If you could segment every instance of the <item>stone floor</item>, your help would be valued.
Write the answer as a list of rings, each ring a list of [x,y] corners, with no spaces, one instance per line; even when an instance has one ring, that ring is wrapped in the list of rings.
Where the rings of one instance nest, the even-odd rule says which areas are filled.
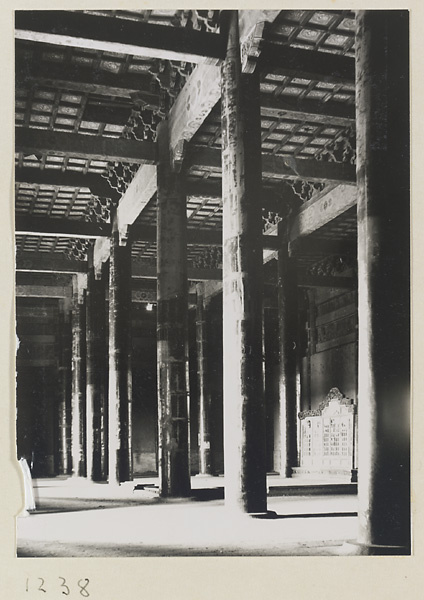
[[[119,486],[112,486],[62,478],[37,480],[33,482],[37,510],[27,516],[17,518],[17,554],[21,557],[83,557],[190,556],[300,556],[345,555],[351,553],[350,547],[344,543],[355,539],[357,523],[357,500],[353,487],[336,481],[322,483],[309,480],[285,480],[274,475],[268,478],[269,493],[267,518],[255,518],[230,512],[225,506],[222,498],[224,478],[192,477],[193,498],[165,500],[158,497],[155,478],[142,479]]]

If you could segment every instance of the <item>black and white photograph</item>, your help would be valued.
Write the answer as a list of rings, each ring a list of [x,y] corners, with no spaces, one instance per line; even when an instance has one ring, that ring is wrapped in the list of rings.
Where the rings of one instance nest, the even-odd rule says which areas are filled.
[[[14,311],[14,449],[24,497],[16,519],[16,559],[37,558],[240,557],[410,557],[414,554],[411,513],[411,350],[410,11],[406,8],[349,8],[334,2],[330,8],[280,9],[144,9],[116,4],[116,9],[21,9],[14,11]],[[77,597],[86,597],[91,589],[81,573]],[[26,581],[29,593],[40,585],[35,576]]]

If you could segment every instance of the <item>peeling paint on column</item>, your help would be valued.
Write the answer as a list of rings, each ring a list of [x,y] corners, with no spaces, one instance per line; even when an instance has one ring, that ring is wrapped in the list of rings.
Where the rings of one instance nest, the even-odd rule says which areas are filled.
[[[158,389],[158,441],[160,494],[165,497],[188,496],[190,492],[189,450],[189,406],[187,369],[188,357],[188,320],[187,257],[186,230],[186,200],[184,186],[184,170],[180,173],[172,172],[169,152],[168,123],[163,121],[158,128],[159,165],[157,169],[158,181],[157,204],[158,218],[157,237],[157,286],[157,339]]]
[[[71,421],[71,443],[72,465],[72,475],[76,477],[84,477],[86,474],[85,451],[86,453],[85,434],[86,421],[85,416],[86,402],[85,391],[85,329],[84,306],[84,291],[78,284],[77,276],[74,276],[73,304],[72,309],[72,398]]]
[[[107,479],[107,427],[106,378],[107,374],[106,367],[106,326],[105,287],[103,278],[96,279],[93,258],[93,250],[90,248],[88,259],[88,279],[86,304],[87,312],[86,326],[87,352],[87,467],[87,476],[96,481],[103,481]]]
[[[114,220],[110,248],[109,283],[109,399],[108,405],[109,433],[109,483],[118,483],[132,480],[132,446],[131,442],[132,426],[132,382],[131,359],[131,247],[129,243],[124,247],[119,245],[119,234],[116,216]]]
[[[70,473],[71,469],[71,409],[71,337],[70,308],[65,301],[60,301],[60,319],[59,323],[60,331],[60,364],[59,368],[60,378],[60,392],[58,404],[58,470],[60,475],[66,475]]]
[[[241,76],[237,11],[231,11],[227,54],[222,66],[222,144],[223,182],[223,300],[224,354],[224,452],[226,485],[225,490],[226,506],[249,513],[266,511],[265,422],[262,359],[262,260],[260,203],[257,201],[261,191],[261,157],[260,134],[259,83],[257,75]]]

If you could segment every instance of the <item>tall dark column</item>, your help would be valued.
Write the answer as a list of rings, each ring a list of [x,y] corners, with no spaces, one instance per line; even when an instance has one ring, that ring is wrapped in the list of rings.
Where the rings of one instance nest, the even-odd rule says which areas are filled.
[[[71,310],[69,298],[62,300],[59,304],[59,346],[60,350],[59,369],[60,377],[59,382],[58,405],[57,413],[58,427],[57,470],[60,475],[70,474],[71,468],[71,448],[70,444],[71,438],[71,351],[72,347],[71,338]]]
[[[85,284],[79,275],[75,275],[73,287],[72,326],[72,397],[71,420],[71,442],[72,464],[72,475],[75,477],[86,477],[86,406],[85,383],[85,339]]]
[[[103,481],[107,479],[107,412],[106,379],[107,372],[105,358],[105,347],[107,342],[106,333],[105,287],[103,278],[96,278],[93,262],[93,248],[90,248],[88,254],[88,274],[86,304],[86,379],[87,423],[87,476],[94,481]]]
[[[199,450],[200,474],[211,474],[210,445],[210,393],[208,389],[207,374],[207,352],[206,348],[207,340],[206,312],[204,296],[204,284],[200,283],[197,286],[196,328],[197,362],[198,387],[199,403]]]
[[[176,173],[171,170],[168,139],[168,123],[164,121],[158,127],[158,137],[159,161],[157,171],[157,295],[158,302],[157,317],[158,405],[159,428],[158,436],[160,492],[162,496],[187,496],[190,492],[189,448],[188,371],[187,343],[188,337],[188,295],[187,280],[186,201],[183,173]]]
[[[262,256],[261,177],[261,158],[259,80],[258,74],[241,76],[240,49],[237,10],[229,13],[227,53],[222,65],[222,133],[223,249],[224,403],[224,438],[225,494],[227,506],[246,513],[266,512],[266,470],[265,415],[263,391],[262,350]]]
[[[281,450],[281,462],[280,473],[286,477],[291,477],[293,467],[297,465],[297,413],[296,390],[297,332],[298,317],[297,304],[297,294],[295,268],[288,254],[288,244],[281,240],[281,248],[278,253],[278,301],[279,323],[279,339],[280,353],[279,376],[280,420]],[[281,238],[281,225],[279,233]]]
[[[113,218],[112,234],[110,246],[109,283],[109,369],[108,412],[109,470],[108,468],[109,483],[116,484],[132,480],[132,446],[131,442],[132,426],[132,406],[131,335],[131,249],[129,241],[126,246],[119,246],[119,235],[116,214]]]
[[[307,393],[308,409],[310,410],[312,406],[312,358],[316,351],[317,336],[316,331],[316,314],[315,293],[315,289],[311,288],[307,289],[308,319],[308,332],[307,355]]]
[[[373,553],[407,553],[410,542],[410,284],[409,276],[410,262],[409,250],[410,236],[409,193],[409,24],[408,11],[359,11],[357,15],[356,51],[358,230],[358,308],[359,330],[358,416],[358,458],[359,542],[365,546],[361,550]]]

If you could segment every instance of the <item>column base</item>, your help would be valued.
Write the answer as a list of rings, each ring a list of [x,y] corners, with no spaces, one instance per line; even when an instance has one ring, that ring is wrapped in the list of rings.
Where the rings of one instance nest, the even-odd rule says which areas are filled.
[[[411,555],[411,551],[409,547],[405,546],[377,545],[370,544],[370,545],[354,541],[344,542],[342,549],[342,555],[365,556],[377,556],[381,555],[386,556],[396,556]]]
[[[252,513],[246,513],[249,517],[261,519],[274,519],[278,518],[277,512],[268,510],[264,512]]]

